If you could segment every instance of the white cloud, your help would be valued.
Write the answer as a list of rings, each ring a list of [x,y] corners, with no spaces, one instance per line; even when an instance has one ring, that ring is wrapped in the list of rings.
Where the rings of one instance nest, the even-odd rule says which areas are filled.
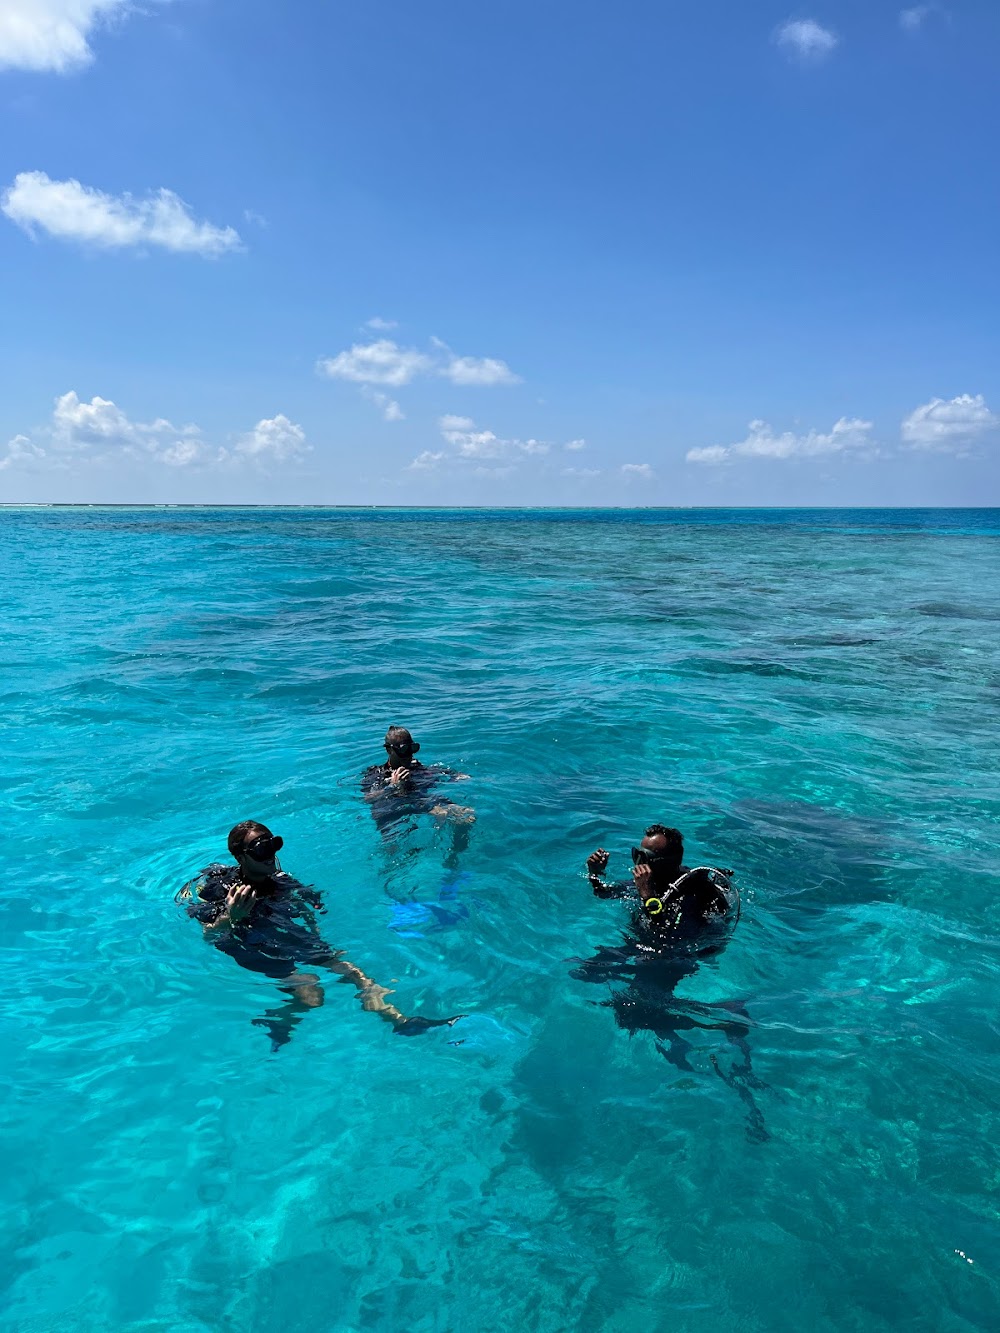
[[[484,387],[515,384],[521,382],[504,361],[498,359],[457,356],[438,338],[431,338],[433,353],[426,353],[414,348],[403,348],[389,338],[381,338],[369,343],[359,343],[333,357],[320,358],[316,369],[325,376],[361,384],[380,384],[400,388],[421,375],[442,377],[461,387]],[[369,326],[381,327],[389,322],[383,321],[377,325],[369,320]]]
[[[178,253],[197,254],[210,259],[243,247],[238,233],[231,227],[220,228],[194,218],[187,204],[172,192],[163,188],[139,200],[127,193],[116,196],[82,185],[78,180],[53,181],[43,172],[21,172],[0,199],[0,211],[34,237],[37,228],[58,239],[109,249],[156,246]]]
[[[481,386],[512,385],[520,382],[519,377],[515,375],[504,361],[492,358],[481,358],[453,356],[438,372],[457,386]]]
[[[46,456],[45,450],[31,441],[29,437],[19,434],[11,439],[8,443],[6,452],[0,459],[0,470],[21,465],[32,464],[44,460]]]
[[[459,457],[470,459],[496,459],[547,454],[550,447],[547,443],[533,439],[528,440],[500,438],[491,430],[476,430],[474,422],[468,418],[446,416],[441,418],[442,438],[454,447]]]
[[[914,447],[929,450],[961,452],[977,437],[1000,426],[1000,419],[989,409],[983,396],[964,394],[949,400],[935,398],[914,410],[901,424],[901,436],[904,442]]]
[[[379,316],[374,316],[366,321],[366,326],[377,331],[390,331],[398,327],[398,321],[383,318]]]
[[[202,461],[203,455],[203,448],[199,441],[189,438],[178,440],[161,450],[158,457],[161,462],[169,466],[178,467],[185,467]]]
[[[814,19],[789,20],[779,26],[774,35],[776,43],[794,57],[800,60],[811,62],[822,60],[831,54],[839,44],[839,37],[835,32],[824,27]]]
[[[736,457],[783,459],[833,454],[854,450],[870,450],[874,447],[870,435],[873,423],[854,418],[840,418],[827,434],[813,430],[801,436],[789,431],[778,434],[766,421],[757,420],[750,422],[748,435],[743,441],[727,446],[713,446],[690,449],[685,457],[688,462],[711,464],[718,464]]]
[[[899,24],[904,31],[917,32],[928,18],[938,10],[938,5],[927,3],[904,9],[899,14]]]
[[[137,428],[113,402],[96,396],[89,403],[81,401],[74,390],[56,398],[52,421],[53,432],[68,448],[100,442],[132,440],[136,436]]]
[[[173,464],[201,460],[204,451],[197,426],[176,427],[168,419],[160,418],[150,422],[133,421],[112,401],[95,396],[88,402],[81,400],[75,391],[69,391],[56,399],[51,421],[45,432],[52,447],[59,452],[104,457],[114,456],[149,457]]]
[[[444,451],[440,451],[434,452],[429,450],[425,450],[409,464],[409,470],[427,470],[435,467],[443,461],[446,455]]]
[[[87,65],[94,57],[87,40],[96,26],[126,15],[134,8],[132,0],[1,0],[0,5],[0,68],[18,68],[23,70],[66,72]]]
[[[179,428],[163,417],[148,422],[134,421],[113,401],[95,395],[89,402],[81,399],[74,390],[57,397],[50,421],[33,433],[36,438],[20,435],[9,443],[6,454],[0,459],[0,469],[39,464],[60,469],[80,463],[113,464],[125,459],[135,462],[151,462],[175,468],[241,465],[251,461],[260,464],[299,460],[308,450],[303,429],[283,415],[259,421],[253,430],[240,437],[232,449],[208,447],[198,427],[190,424]]]
[[[309,449],[303,428],[282,414],[278,414],[274,418],[259,420],[252,431],[242,436],[233,449],[234,454],[260,462],[284,462],[301,458]]]
[[[562,469],[562,475],[582,480],[589,480],[601,475],[600,469],[596,469],[572,467],[566,467]]]
[[[372,389],[367,385],[363,385],[361,389],[362,395],[380,409],[384,420],[388,422],[393,422],[405,419],[405,415],[398,402],[391,398],[384,392]]]
[[[724,462],[730,453],[729,448],[722,446],[706,446],[708,447],[692,448],[686,453],[686,461],[713,464]]]
[[[450,449],[434,452],[427,449],[410,463],[408,470],[423,470],[449,463],[459,468],[469,468],[471,464],[480,465],[470,469],[476,475],[504,476],[527,459],[542,457],[549,453],[551,446],[547,442],[534,439],[505,438],[488,429],[478,429],[472,418],[447,413],[439,419],[442,438]],[[482,467],[483,462],[504,466]]]
[[[382,384],[398,387],[408,384],[416,375],[429,369],[432,363],[430,358],[414,349],[403,349],[390,339],[380,339],[368,344],[356,344],[332,358],[320,359],[317,370],[328,377],[363,384]]]
[[[470,458],[494,458],[502,456],[506,451],[506,442],[501,440],[491,430],[473,431],[452,431],[443,432],[443,439],[455,447],[460,456]]]
[[[654,480],[655,474],[651,466],[647,463],[640,464],[626,464],[621,466],[620,471],[623,477],[627,479],[644,480]]]
[[[567,451],[582,451],[586,446],[586,442],[584,438],[579,438],[566,442],[562,447]]]

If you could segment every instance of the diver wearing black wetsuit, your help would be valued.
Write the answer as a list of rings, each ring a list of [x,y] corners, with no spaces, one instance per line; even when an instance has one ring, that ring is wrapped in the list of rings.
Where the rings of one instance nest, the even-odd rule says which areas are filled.
[[[679,1033],[699,1028],[721,1029],[743,1055],[743,1063],[725,1075],[712,1055],[714,1071],[732,1086],[748,1107],[748,1132],[755,1140],[768,1137],[750,1088],[760,1086],[751,1070],[747,1024],[735,1016],[744,1012],[739,1007],[678,1001],[673,993],[679,981],[696,973],[699,960],[722,950],[740,916],[740,899],[729,872],[710,867],[683,867],[683,840],[679,831],[658,824],[649,826],[639,847],[632,847],[632,881],[609,883],[603,877],[610,856],[602,847],[588,858],[587,872],[596,897],[625,900],[631,907],[629,930],[623,933],[623,946],[600,948],[592,958],[581,960],[572,974],[578,980],[603,983],[626,982],[602,1003],[613,1009],[617,1025],[631,1034],[649,1030],[656,1039],[657,1049],[679,1069],[690,1070],[687,1055],[693,1047]]]
[[[661,1034],[663,1000],[680,980],[696,971],[698,958],[717,951],[725,943],[739,913],[739,897],[726,872],[704,867],[692,871],[683,866],[683,840],[679,831],[655,824],[648,828],[640,846],[632,849],[633,869],[631,881],[608,883],[603,877],[610,856],[602,847],[587,859],[588,876],[596,896],[626,901],[631,907],[629,931],[624,934],[625,947],[603,948],[574,974],[580,979],[599,981],[626,979],[631,983],[627,991],[616,993],[612,1001],[618,1024],[632,1032],[645,1028],[667,1037],[673,1050],[675,1031],[669,1023]]]
[[[321,938],[315,913],[324,911],[319,893],[280,870],[275,859],[284,842],[258,821],[245,821],[232,828],[227,843],[237,865],[212,864],[181,891],[177,898],[191,900],[187,913],[202,923],[206,937],[221,951],[234,958],[240,966],[278,980],[290,999],[253,1023],[268,1029],[275,1049],[289,1041],[293,1029],[308,1009],[321,1006],[325,996],[315,973],[298,971],[300,963],[321,967],[357,988],[363,1008],[392,1023],[396,1032],[409,1035],[456,1020],[409,1019],[384,999],[390,992],[373,981]]]
[[[425,765],[414,757],[420,748],[407,728],[391,726],[387,732],[384,743],[387,755],[386,763],[371,766],[362,774],[361,787],[374,819],[384,838],[413,827],[417,815],[428,814],[437,820],[452,822],[455,826],[451,847],[444,860],[445,868],[454,869],[459,855],[468,846],[469,826],[475,819],[475,812],[469,807],[461,806],[436,790],[443,781],[463,781],[469,776],[440,765]]]

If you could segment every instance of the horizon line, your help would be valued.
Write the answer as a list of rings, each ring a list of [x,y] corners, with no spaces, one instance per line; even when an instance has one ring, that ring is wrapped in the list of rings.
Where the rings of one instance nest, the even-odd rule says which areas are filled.
[[[173,509],[279,510],[396,511],[472,511],[517,512],[522,511],[611,512],[641,511],[645,512],[732,511],[824,511],[829,512],[912,511],[929,510],[945,512],[1000,510],[1000,503],[953,505],[915,504],[817,505],[802,504],[746,505],[701,504],[683,505],[568,505],[550,504],[496,505],[477,504],[455,505],[401,505],[385,503],[351,503],[335,504],[313,503],[208,502],[96,501],[0,501],[0,510],[31,508],[46,509],[52,508]]]

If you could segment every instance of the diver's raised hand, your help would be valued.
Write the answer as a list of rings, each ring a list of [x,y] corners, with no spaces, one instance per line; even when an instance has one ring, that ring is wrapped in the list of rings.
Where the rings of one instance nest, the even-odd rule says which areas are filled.
[[[599,848],[587,858],[587,867],[588,873],[592,876],[599,876],[603,874],[607,867],[609,860],[609,853],[602,848]]]
[[[391,786],[397,787],[410,777],[410,770],[404,766],[400,766],[390,772],[389,778]]]
[[[246,919],[251,913],[256,902],[256,892],[250,885],[242,884],[237,884],[229,892],[226,899],[226,913],[231,923],[236,923]]]

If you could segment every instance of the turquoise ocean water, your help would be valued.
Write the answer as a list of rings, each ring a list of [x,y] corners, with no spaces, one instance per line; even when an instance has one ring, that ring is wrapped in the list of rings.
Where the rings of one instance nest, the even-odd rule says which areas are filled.
[[[491,1329],[764,1333],[995,1330],[1000,1324],[998,815],[1000,811],[1000,511],[682,511],[526,512],[108,509],[13,509],[0,513],[4,880],[0,890],[4,1147],[0,1320],[4,1329],[464,1333]],[[406,1013],[469,1015],[453,1028],[400,1039],[336,983],[276,1055],[255,1020],[277,1001],[273,985],[209,947],[172,898],[187,878],[224,852],[228,827],[253,816],[284,836],[283,866],[324,892],[326,936],[394,992]],[[617,1027],[609,985],[574,980],[572,960],[621,941],[625,910],[591,896],[582,861],[599,842],[623,876],[629,846],[654,819],[682,827],[694,862],[736,866],[745,909],[733,941],[663,1000],[691,1047],[683,1070],[652,1033]],[[356,786],[390,722],[412,726],[426,759],[462,767],[478,819],[456,875],[445,867],[449,838],[423,825],[385,847]]]

